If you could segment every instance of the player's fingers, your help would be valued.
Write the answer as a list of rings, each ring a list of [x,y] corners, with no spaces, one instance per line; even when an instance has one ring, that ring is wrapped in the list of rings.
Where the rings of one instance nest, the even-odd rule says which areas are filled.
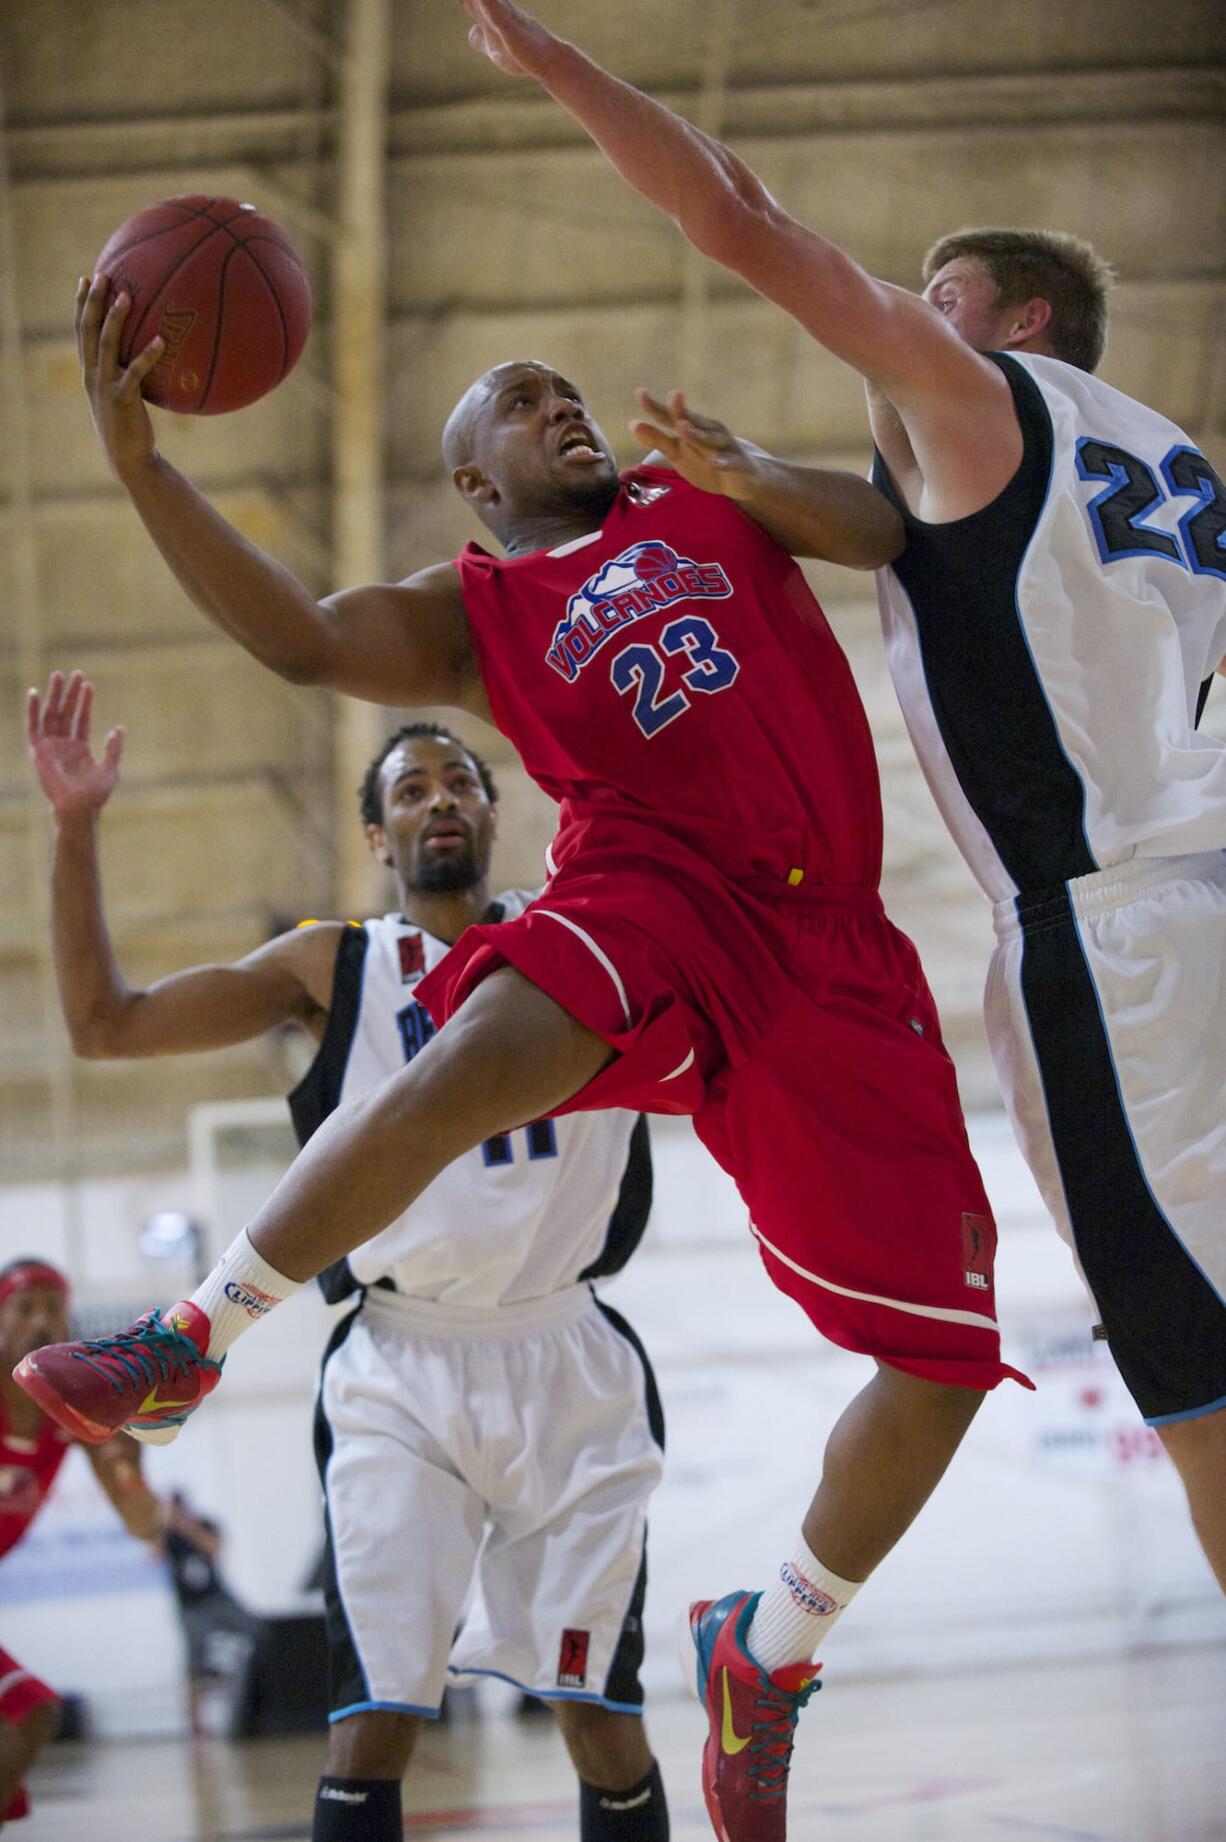
[[[717,420],[689,412],[686,418],[688,425],[705,440],[713,444],[724,446],[734,445],[735,439],[726,426]]]
[[[681,451],[681,443],[672,433],[646,420],[634,420],[629,425],[637,440],[648,450],[658,449],[671,459],[676,459]]]
[[[140,395],[143,381],[159,362],[165,349],[165,341],[158,334],[126,368],[120,381],[118,396],[124,404],[134,402]]]
[[[70,737],[75,737],[81,699],[82,675],[79,670],[74,670],[68,680],[64,695],[61,716],[61,720],[65,731]]]
[[[719,427],[708,430],[697,427],[689,420],[678,425],[678,434],[686,445],[707,459],[724,460],[734,449],[735,445],[725,430]]]
[[[74,334],[79,340],[84,312],[89,290],[89,277],[79,277],[74,302]]]
[[[33,750],[41,736],[41,702],[40,695],[36,688],[32,687],[27,691],[26,706],[26,739],[28,749]]]
[[[78,692],[73,705],[70,729],[70,734],[74,740],[88,742],[93,696],[93,684],[87,680],[80,680]]]
[[[57,670],[52,672],[49,679],[44,708],[44,727],[55,724],[59,716],[64,684],[63,674]]]
[[[670,393],[669,406],[674,422],[678,424],[684,423],[701,436],[720,436],[731,441],[727,427],[717,420],[697,413],[691,410],[687,402],[683,391],[677,390]]]
[[[105,276],[95,276],[88,282],[80,317],[79,348],[83,364],[87,370],[92,370],[97,364],[102,311],[108,284]]]
[[[117,769],[121,758],[126,733],[123,726],[117,726],[109,731],[106,739],[104,751],[104,763],[107,768],[113,770]]]
[[[119,371],[119,350],[123,327],[131,304],[130,296],[121,291],[103,318],[98,343],[98,355],[99,365],[112,379]]]
[[[634,395],[641,408],[653,420],[670,429],[673,425],[673,417],[668,407],[653,396],[647,389],[640,387],[635,390]]]

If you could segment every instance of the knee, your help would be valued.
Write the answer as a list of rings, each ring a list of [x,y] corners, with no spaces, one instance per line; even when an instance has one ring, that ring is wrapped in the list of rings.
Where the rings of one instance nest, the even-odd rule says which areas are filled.
[[[555,1703],[554,1710],[576,1772],[582,1781],[602,1789],[619,1790],[638,1784],[652,1770],[652,1756],[641,1717],[583,1703]]]
[[[419,1716],[376,1710],[356,1714],[334,1724],[330,1727],[326,1774],[333,1777],[371,1779],[401,1779],[407,1769],[420,1723]]]
[[[875,1387],[887,1397],[900,1414],[921,1421],[939,1422],[964,1429],[969,1426],[986,1397],[986,1390],[930,1380],[895,1368],[887,1363],[878,1361]]]
[[[1219,1483],[1226,1474],[1226,1409],[1220,1409],[1188,1419],[1170,1422],[1155,1429],[1170,1457],[1184,1477],[1209,1471]]]

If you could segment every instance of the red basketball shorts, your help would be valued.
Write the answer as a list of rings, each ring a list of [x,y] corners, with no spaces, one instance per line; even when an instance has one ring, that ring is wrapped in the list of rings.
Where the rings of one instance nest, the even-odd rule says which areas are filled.
[[[0,1649],[0,1720],[11,1725],[21,1725],[39,1705],[56,1703],[59,1699],[53,1690],[23,1668],[11,1655]],[[29,1813],[29,1798],[24,1786],[18,1786],[6,1806],[0,1810],[0,1824],[24,1818]]]
[[[768,1273],[830,1341],[926,1379],[984,1389],[1020,1374],[1001,1363],[993,1275],[996,1235],[991,1210],[968,1144],[951,1063],[915,949],[887,920],[875,891],[771,889],[768,900],[711,879],[698,891],[640,862],[612,876],[563,870],[519,919],[469,930],[415,992],[442,1024],[490,971],[510,964],[611,1045],[618,1056],[559,1112],[607,1106],[693,1114],[697,1134],[740,1189]]]

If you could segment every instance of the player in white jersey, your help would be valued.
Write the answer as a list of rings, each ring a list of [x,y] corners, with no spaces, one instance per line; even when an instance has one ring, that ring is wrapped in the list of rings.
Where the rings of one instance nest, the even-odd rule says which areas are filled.
[[[883,282],[785,212],[731,150],[601,69],[506,0],[466,0],[473,45],[509,74],[532,76],[576,117],[628,181],[673,217],[698,249],[736,271],[866,379],[877,454],[874,478],[903,512],[908,544],[880,582],[890,666],[923,767],[955,838],[996,909],[1001,943],[990,972],[986,1020],[1015,1130],[1056,1220],[1073,1242],[1121,1373],[1179,1469],[1201,1543],[1226,1589],[1226,750],[1196,730],[1204,686],[1226,654],[1226,495],[1215,470],[1181,429],[1091,377],[1103,349],[1108,271],[1085,243],[1052,232],[972,231],[944,239],[928,256],[923,297]],[[679,419],[673,465],[750,471],[764,459],[728,435]]]
[[[645,1120],[622,1110],[553,1119],[492,1140],[448,1166],[399,1220],[322,1277],[331,1301],[358,1291],[358,1308],[339,1324],[324,1358],[315,1423],[328,1529],[325,1571],[332,1716],[328,1761],[316,1795],[313,1842],[401,1842],[401,1783],[422,1720],[437,1716],[446,1679],[496,1674],[551,1702],[579,1776],[582,1842],[666,1842],[667,1801],[640,1719],[646,1504],[661,1474],[663,1422],[653,1374],[634,1332],[593,1294],[591,1279],[619,1270],[639,1242],[650,1206],[651,1167]],[[444,728],[418,723],[396,733],[371,765],[361,792],[368,841],[396,878],[399,911],[365,924],[320,922],[289,931],[233,965],[192,967],[142,991],[129,989],[113,957],[101,895],[96,827],[116,782],[123,732],[112,731],[100,761],[90,753],[91,685],[54,674],[44,700],[31,691],[27,735],[36,774],[53,807],[52,933],[63,1008],[78,1054],[117,1058],[218,1048],[293,1022],[315,1037],[318,1053],[289,1101],[300,1139],[404,1065],[434,1032],[413,988],[470,921],[510,918],[528,902],[525,894],[489,895],[497,794],[488,768]],[[473,1584],[475,1605],[455,1638]]]

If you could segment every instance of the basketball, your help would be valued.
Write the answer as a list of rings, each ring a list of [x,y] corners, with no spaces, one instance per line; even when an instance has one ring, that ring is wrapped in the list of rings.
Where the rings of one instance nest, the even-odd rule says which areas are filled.
[[[149,207],[125,221],[106,243],[91,272],[109,277],[108,305],[122,289],[132,301],[122,332],[119,359],[126,365],[159,334],[166,343],[162,358],[144,380],[143,396],[153,404],[184,414],[212,415],[240,409],[263,397],[286,377],[302,353],[311,321],[311,293],[304,266],[285,232],[252,206],[230,198],[181,194]]]

